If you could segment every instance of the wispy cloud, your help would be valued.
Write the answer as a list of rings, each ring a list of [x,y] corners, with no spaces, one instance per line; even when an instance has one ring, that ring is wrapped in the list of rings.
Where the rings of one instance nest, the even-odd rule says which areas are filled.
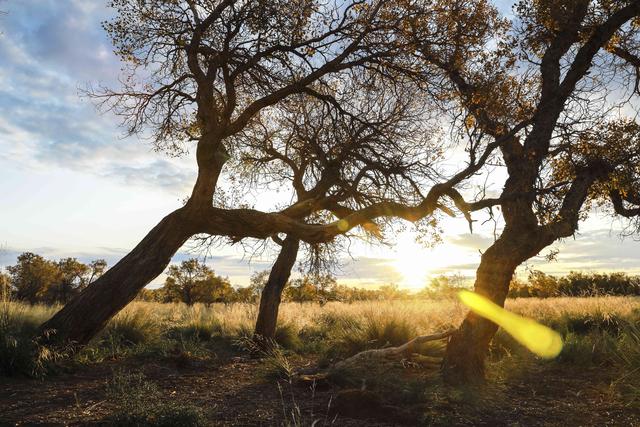
[[[120,66],[100,25],[109,15],[109,10],[100,3],[75,0],[58,0],[54,3],[35,0],[6,3],[8,14],[0,22],[3,34],[0,38],[0,119],[0,160],[16,163],[25,168],[41,168],[56,167],[106,177],[128,185],[150,186],[163,188],[174,194],[185,194],[194,180],[193,159],[164,158],[160,153],[152,152],[149,143],[133,138],[121,138],[123,132],[118,126],[118,120],[110,114],[99,114],[91,103],[78,95],[78,88],[91,83],[98,83],[116,86]]]

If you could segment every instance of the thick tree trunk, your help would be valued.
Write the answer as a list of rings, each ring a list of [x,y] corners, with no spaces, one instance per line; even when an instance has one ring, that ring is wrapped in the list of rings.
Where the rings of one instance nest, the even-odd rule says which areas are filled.
[[[289,236],[287,236],[283,243],[282,248],[272,268],[267,282],[261,294],[259,310],[255,328],[255,335],[264,338],[274,339],[275,334],[280,303],[283,290],[289,278],[294,264],[296,260],[299,247],[299,240]]]
[[[198,177],[191,196],[186,205],[163,218],[144,238],[134,249],[98,279],[90,284],[41,327],[41,333],[46,340],[64,344],[83,345],[92,339],[106,324],[110,319],[135,298],[139,291],[164,271],[172,257],[189,238],[202,231],[202,218],[211,206],[213,196],[221,170],[228,156],[221,142],[221,136],[212,131],[203,135],[199,141],[196,154],[198,165]]]
[[[503,306],[508,293],[511,280],[516,269],[522,262],[538,253],[547,243],[536,230],[506,228],[501,237],[482,255],[481,262],[476,274],[476,279],[474,287],[475,292],[486,297],[496,304]],[[471,312],[466,317],[460,327],[451,337],[448,344],[443,362],[443,374],[446,381],[453,384],[479,383],[484,381],[484,363],[490,343],[498,328],[496,324]]]
[[[49,320],[41,326],[41,331],[49,337],[48,341],[78,345],[84,345],[99,332],[112,317],[133,300],[139,291],[156,277],[163,272],[174,254],[195,232],[191,225],[188,209],[182,208],[168,215],[150,231],[134,249],[98,279],[89,285]]]

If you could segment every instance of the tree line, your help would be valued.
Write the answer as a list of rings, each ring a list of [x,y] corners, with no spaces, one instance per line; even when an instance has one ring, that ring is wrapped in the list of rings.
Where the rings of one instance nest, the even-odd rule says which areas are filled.
[[[27,251],[17,257],[17,264],[6,267],[6,273],[0,270],[0,295],[32,304],[38,303],[53,304],[64,304],[93,282],[103,275],[107,268],[106,260],[98,259],[85,264],[72,257],[59,259],[58,261],[49,260],[39,255]]]
[[[54,261],[30,252],[25,252],[17,257],[16,265],[6,267],[6,273],[0,271],[0,293],[3,297],[32,304],[58,304],[65,303],[104,273],[107,267],[106,260],[100,259],[84,264],[71,256]],[[248,286],[233,286],[228,277],[216,275],[215,271],[195,257],[169,266],[166,279],[160,288],[144,288],[137,296],[138,300],[162,303],[208,304],[217,303],[258,303],[269,278],[269,270],[256,272],[252,275]],[[423,289],[417,291],[401,288],[395,284],[385,284],[373,289],[342,285],[330,274],[319,275],[307,274],[287,282],[282,293],[282,302],[312,303],[395,300],[455,298],[457,292],[470,287],[467,278],[458,274],[437,276],[430,279]],[[509,298],[538,297],[625,295],[640,296],[640,276],[622,272],[602,273],[571,272],[563,276],[550,275],[538,270],[531,270],[526,279],[515,277],[511,280]]]
[[[396,283],[385,284],[373,289],[342,285],[332,275],[306,275],[288,281],[282,293],[282,301],[299,303],[312,302],[323,304],[330,302],[382,301],[428,299],[454,299],[459,291],[468,289],[472,286],[467,277],[458,274],[442,275],[431,278],[423,288],[418,291],[399,287]],[[538,270],[531,270],[525,280],[516,276],[511,281],[509,298],[589,297],[602,296],[640,296],[640,275],[631,275],[625,272],[597,273],[572,271],[562,276],[550,275]],[[268,281],[269,269],[252,274],[249,286],[233,287],[227,278],[216,276],[208,267],[201,265],[206,272],[203,280],[197,279],[191,283],[177,280],[170,276],[162,287],[155,289],[143,289],[138,298],[144,301],[167,303],[183,302],[189,305],[196,303],[258,303]],[[171,266],[170,273],[192,268],[198,261],[194,259],[184,262],[179,266]]]

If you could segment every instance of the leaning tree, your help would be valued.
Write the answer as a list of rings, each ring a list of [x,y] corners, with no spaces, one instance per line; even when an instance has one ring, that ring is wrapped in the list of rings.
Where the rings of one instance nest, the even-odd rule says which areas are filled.
[[[132,251],[43,325],[44,329],[56,330],[56,339],[85,343],[116,313],[136,296],[137,292],[163,271],[176,251],[192,236],[199,233],[266,238],[281,230],[307,241],[326,240],[339,232],[336,226],[323,228],[305,226],[284,214],[268,214],[249,209],[223,209],[212,206],[220,172],[229,157],[229,141],[236,134],[254,125],[261,112],[297,92],[322,97],[318,90],[326,84],[325,77],[357,67],[374,67],[382,58],[392,55],[397,45],[385,36],[394,22],[381,16],[382,2],[341,1],[321,2],[306,0],[282,1],[189,0],[168,2],[164,1],[112,0],[109,5],[116,11],[115,17],[104,25],[128,71],[120,90],[101,89],[90,93],[123,118],[131,134],[145,129],[153,131],[156,148],[176,152],[188,149],[190,143],[195,143],[198,174],[192,193],[184,206],[163,218]]]
[[[415,222],[452,203],[465,212],[484,207],[488,201],[465,202],[456,188],[481,169],[497,148],[519,131],[517,126],[492,140],[472,136],[466,139],[468,158],[459,168],[442,175],[441,180],[422,192],[424,196],[413,205],[384,199],[364,206],[339,205],[326,210],[342,217],[336,221],[306,221],[295,213],[308,210],[308,199],[273,212],[213,205],[219,178],[225,164],[234,153],[234,142],[239,135],[260,126],[261,118],[283,101],[300,93],[329,104],[348,115],[353,106],[333,95],[341,90],[340,77],[358,69],[388,82],[409,81],[429,94],[430,86],[422,83],[425,75],[416,57],[405,58],[416,51],[414,40],[398,33],[398,29],[409,29],[412,21],[429,20],[437,10],[406,9],[405,2],[361,1],[266,1],[202,0],[164,1],[112,0],[111,5],[116,11],[115,17],[104,25],[118,53],[127,66],[120,91],[102,89],[89,93],[122,117],[130,132],[152,131],[157,148],[175,153],[189,149],[190,142],[195,145],[198,175],[191,194],[184,206],[163,218],[129,254],[74,298],[42,326],[43,330],[55,330],[54,339],[85,344],[147,284],[163,271],[176,251],[190,238],[196,235],[228,236],[234,239],[249,238],[266,239],[279,234],[311,244],[327,242],[355,227],[365,226],[380,217],[396,217]],[[361,84],[380,84],[365,78]]]
[[[427,19],[416,19],[399,30],[403,36],[413,40],[416,54],[406,60],[419,58],[423,72],[431,83],[438,74],[441,82],[437,89],[445,108],[455,108],[461,116],[460,126],[502,142],[499,163],[507,177],[499,197],[484,200],[500,210],[504,225],[499,237],[482,255],[475,282],[475,291],[500,305],[504,304],[512,276],[519,265],[558,240],[575,234],[581,221],[597,206],[633,220],[629,225],[637,227],[640,209],[638,156],[640,152],[640,125],[632,118],[640,77],[640,0],[553,0],[521,1],[514,8],[515,16],[511,21],[504,19],[490,2],[483,0],[457,0],[450,1],[416,2],[406,7],[417,9],[428,8],[433,14]],[[482,380],[484,358],[498,325],[471,312],[449,342],[443,366],[446,377],[453,381]]]

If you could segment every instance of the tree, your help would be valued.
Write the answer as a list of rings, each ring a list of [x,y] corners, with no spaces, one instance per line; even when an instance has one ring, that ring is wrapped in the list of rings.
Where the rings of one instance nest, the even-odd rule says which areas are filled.
[[[363,71],[389,81],[402,81],[401,64],[390,61],[414,49],[413,42],[394,35],[398,28],[405,28],[409,18],[420,18],[413,10],[407,13],[394,2],[349,0],[322,2],[308,0],[238,3],[232,0],[198,0],[160,1],[113,0],[114,18],[104,25],[118,53],[127,66],[122,89],[88,91],[106,107],[121,115],[131,134],[145,130],[154,134],[156,148],[176,154],[189,148],[189,143],[195,143],[198,175],[191,194],[183,207],[171,213],[155,226],[129,254],[73,299],[40,328],[44,331],[55,330],[54,340],[83,344],[87,342],[146,285],[165,269],[174,253],[193,235],[226,236],[235,241],[245,238],[265,239],[282,234],[312,244],[327,242],[355,227],[364,226],[377,218],[392,215],[415,222],[441,209],[451,212],[441,199],[448,198],[457,204],[462,201],[454,187],[478,171],[501,141],[490,144],[473,143],[469,150],[471,160],[458,171],[434,186],[414,205],[382,201],[357,210],[342,211],[340,220],[321,223],[306,222],[294,213],[309,205],[306,200],[275,212],[264,212],[247,208],[228,208],[213,206],[218,180],[225,164],[234,154],[238,137],[260,129],[260,116],[296,94],[305,94],[349,113],[351,105],[339,101],[333,94],[340,91],[343,78],[353,71]],[[409,63],[408,81],[415,79],[414,67]],[[376,80],[362,79],[362,86],[376,84]],[[478,206],[465,205],[466,210]]]
[[[24,253],[18,257],[16,265],[7,268],[11,276],[9,281],[17,299],[28,301],[32,304],[39,302],[50,304],[65,303],[89,284],[102,275],[106,267],[106,261],[102,260],[93,261],[88,265],[80,262],[75,258],[65,258],[56,262],[48,260],[39,255],[31,253]]]
[[[47,292],[47,299],[51,302],[57,302],[66,303],[76,291],[77,291],[85,284],[84,279],[90,270],[89,266],[79,262],[76,258],[66,258],[58,261],[57,266],[59,272],[59,276],[57,283],[53,284]]]
[[[374,203],[385,202],[408,203],[421,196],[416,191],[419,183],[428,182],[428,174],[433,172],[421,151],[437,158],[435,147],[430,151],[422,120],[427,115],[418,111],[425,104],[416,102],[417,97],[404,97],[399,89],[388,95],[385,91],[354,84],[355,77],[343,80],[342,93],[338,99],[347,99],[358,106],[349,115],[333,104],[327,104],[306,96],[298,96],[281,103],[275,116],[270,115],[263,122],[263,131],[256,135],[246,136],[241,144],[247,150],[240,158],[240,169],[252,184],[259,183],[266,187],[273,182],[290,182],[295,194],[296,204],[288,212],[292,217],[309,220],[321,217],[324,210],[339,219],[358,209]],[[256,335],[273,339],[275,333],[280,301],[300,249],[300,240],[288,234],[284,239],[277,237],[272,238],[281,248],[262,290],[255,330]],[[325,259],[331,250],[328,245],[307,247],[308,266],[315,271],[316,280],[324,280],[326,275],[317,274],[329,264]],[[376,239],[381,237],[380,226],[372,221],[363,225],[367,235]],[[409,159],[404,153],[415,153]]]
[[[228,279],[216,275],[212,272],[203,280],[196,283],[196,301],[204,304],[221,303],[232,303],[235,297],[235,292]]]
[[[318,289],[314,285],[310,276],[304,276],[304,277],[291,281],[288,287],[285,288],[285,298],[288,300],[299,303],[316,301],[318,298]]]
[[[182,262],[180,265],[171,265],[168,270],[168,276],[165,281],[164,287],[153,292],[159,294],[164,302],[183,302],[189,306],[198,303],[211,304],[217,302],[231,302],[234,298],[234,290],[228,279],[215,275],[214,271],[204,264],[200,263],[196,257]],[[150,298],[149,290],[145,298]]]
[[[468,289],[468,286],[465,286],[465,277],[458,274],[448,276],[442,275],[432,278],[427,286],[417,294],[421,297],[434,298],[455,298],[459,291]]]
[[[60,272],[55,263],[33,253],[26,252],[18,256],[16,265],[7,267],[15,293],[16,299],[28,302],[33,305],[43,299],[48,302],[51,290],[60,280]]]
[[[504,20],[492,5],[482,0],[459,0],[454,2],[443,2],[434,19],[428,22],[416,21],[404,33],[414,38],[426,74],[442,76],[443,85],[437,89],[449,90],[447,100],[463,113],[459,128],[474,134],[500,141],[500,157],[494,161],[503,167],[507,175],[501,194],[493,200],[484,198],[485,204],[499,207],[505,225],[499,237],[483,254],[476,274],[475,291],[500,305],[504,304],[515,268],[556,241],[573,235],[592,207],[596,206],[631,220],[630,225],[637,231],[640,214],[639,180],[640,124],[624,115],[625,108],[632,110],[640,76],[639,33],[640,1],[550,0],[518,3],[514,22]],[[479,381],[484,377],[484,359],[497,325],[471,312],[449,341],[443,366],[446,378],[453,382]],[[432,6],[416,2],[415,8]],[[626,95],[610,97],[614,92]],[[435,45],[434,36],[442,42]]]
[[[129,66],[130,78],[125,78],[123,90],[91,92],[122,117],[132,133],[147,129],[154,133],[157,148],[175,152],[185,149],[189,142],[195,142],[198,174],[192,193],[185,206],[168,215],[126,256],[43,325],[42,330],[56,330],[55,339],[83,344],[93,337],[109,319],[135,297],[137,292],[163,271],[176,251],[192,236],[200,234],[265,238],[281,232],[309,242],[326,241],[343,232],[333,223],[322,227],[302,223],[283,213],[266,213],[248,209],[222,209],[214,207],[212,203],[222,168],[233,152],[233,137],[253,126],[262,111],[297,93],[306,93],[329,102],[332,83],[328,77],[359,67],[374,67],[400,47],[386,36],[399,19],[381,13],[384,2],[337,1],[333,2],[296,1],[250,2],[187,0],[170,2],[160,1],[112,0],[115,17],[104,25],[123,61]]]
[[[168,274],[163,289],[167,301],[178,301],[183,302],[188,305],[192,305],[197,302],[200,295],[200,291],[201,283],[207,281],[213,274],[212,270],[204,264],[201,264],[196,257],[182,262],[180,265],[171,265],[168,270]]]
[[[382,300],[394,300],[403,299],[407,298],[409,294],[407,290],[401,290],[397,284],[384,284],[379,289],[379,295]]]

